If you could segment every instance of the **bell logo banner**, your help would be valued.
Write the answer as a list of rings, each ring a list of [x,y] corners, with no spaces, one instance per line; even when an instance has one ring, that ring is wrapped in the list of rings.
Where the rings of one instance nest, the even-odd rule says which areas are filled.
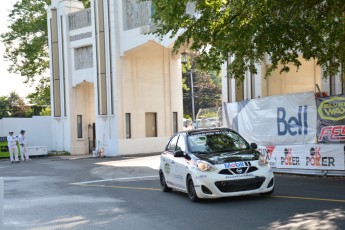
[[[317,122],[317,115],[315,97],[313,92],[305,92],[307,93],[290,94],[271,96],[232,103],[225,104],[226,116],[229,127],[240,133],[249,143],[254,142],[260,145],[271,145],[302,144],[310,144],[316,142]]]

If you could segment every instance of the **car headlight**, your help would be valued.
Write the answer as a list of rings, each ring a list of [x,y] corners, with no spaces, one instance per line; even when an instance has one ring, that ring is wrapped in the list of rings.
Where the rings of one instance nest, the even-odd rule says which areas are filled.
[[[262,166],[267,166],[268,164],[268,162],[265,156],[261,155],[260,154],[259,161],[259,165]]]
[[[205,161],[199,160],[197,160],[197,166],[198,170],[206,172],[204,171],[215,171],[216,169],[216,167],[209,163]]]

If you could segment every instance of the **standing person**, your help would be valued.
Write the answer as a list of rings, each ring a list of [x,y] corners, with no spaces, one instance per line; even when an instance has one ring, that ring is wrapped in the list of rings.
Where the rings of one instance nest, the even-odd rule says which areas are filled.
[[[29,160],[30,160],[27,152],[26,143],[25,130],[21,130],[20,132],[20,136],[19,134],[18,139],[20,146],[21,159],[22,161]]]
[[[19,163],[18,156],[18,151],[17,146],[18,138],[12,134],[14,134],[14,132],[13,131],[9,131],[9,136],[7,136],[8,146],[10,157],[11,164],[12,163]]]

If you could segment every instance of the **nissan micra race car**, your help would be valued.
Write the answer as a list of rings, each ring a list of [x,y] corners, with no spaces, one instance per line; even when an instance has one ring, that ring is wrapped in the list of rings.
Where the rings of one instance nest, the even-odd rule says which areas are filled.
[[[215,198],[253,194],[269,195],[273,193],[275,184],[273,172],[266,159],[260,152],[256,150],[257,146],[254,142],[250,146],[247,141],[236,132],[227,128],[214,128],[210,129],[199,129],[179,132],[172,136],[160,158],[160,166],[159,173],[161,188],[164,192],[172,191],[172,189],[187,193],[191,201],[196,201],[202,198]]]

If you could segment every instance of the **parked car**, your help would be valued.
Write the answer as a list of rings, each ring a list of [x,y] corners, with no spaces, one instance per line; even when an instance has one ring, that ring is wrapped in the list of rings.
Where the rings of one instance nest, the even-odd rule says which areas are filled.
[[[218,117],[212,117],[210,118],[206,118],[206,124],[207,122],[210,126],[208,127],[220,127],[220,122]]]
[[[274,175],[266,159],[260,152],[256,150],[257,146],[255,143],[249,144],[243,137],[233,130],[226,128],[212,128],[210,129],[201,129],[184,131],[174,134],[169,141],[160,157],[160,165],[159,174],[161,187],[162,191],[167,192],[172,191],[172,189],[187,193],[191,201],[196,201],[202,198],[214,198],[255,194],[270,195],[274,190]]]
[[[218,126],[217,123],[211,120],[207,119],[196,119],[196,127],[194,128],[214,128]]]

